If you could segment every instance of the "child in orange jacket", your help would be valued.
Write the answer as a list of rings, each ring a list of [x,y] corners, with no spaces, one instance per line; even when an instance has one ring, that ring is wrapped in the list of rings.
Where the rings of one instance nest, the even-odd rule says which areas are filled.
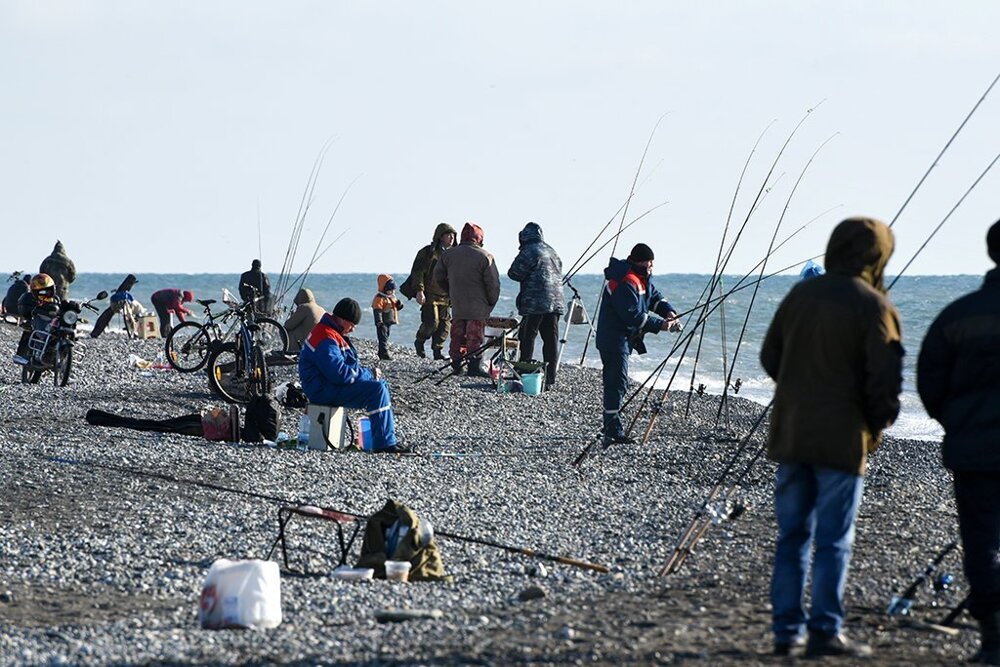
[[[380,359],[387,360],[391,358],[387,347],[391,326],[398,323],[398,315],[397,311],[403,308],[403,304],[395,296],[396,286],[390,274],[380,274],[377,279],[378,291],[372,302],[372,306],[378,342],[378,355]]]

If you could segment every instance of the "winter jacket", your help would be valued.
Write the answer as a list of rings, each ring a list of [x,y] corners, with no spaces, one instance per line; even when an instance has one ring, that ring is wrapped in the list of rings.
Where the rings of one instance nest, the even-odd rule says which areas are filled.
[[[675,310],[653,284],[651,279],[636,275],[628,261],[612,258],[604,272],[606,281],[605,291],[600,306],[595,343],[599,350],[610,351],[623,348],[625,341],[633,342],[642,334],[659,332],[665,319],[677,314]]]
[[[882,430],[892,424],[899,413],[903,351],[898,313],[885,294],[882,274],[893,249],[893,235],[885,224],[868,218],[851,218],[840,223],[832,232],[826,252],[826,274],[799,281],[783,299],[770,325],[759,356],[764,369],[776,383],[767,447],[769,458],[781,463],[797,463],[827,467],[854,474],[865,474],[868,454],[878,446]]]
[[[325,311],[316,302],[312,291],[307,288],[303,288],[298,291],[293,301],[296,308],[283,325],[288,333],[290,352],[297,353],[301,350],[303,344],[313,329],[319,322]]]
[[[326,405],[334,405],[336,389],[362,381],[375,381],[375,377],[371,370],[360,365],[356,351],[353,345],[337,326],[331,314],[325,313],[309,335],[302,348],[299,359],[299,372],[303,390],[311,403]]]
[[[409,280],[414,292],[423,291],[428,302],[433,304],[446,305],[450,302],[447,288],[441,285],[435,278],[435,269],[440,257],[445,250],[440,243],[441,237],[448,233],[454,234],[457,238],[457,232],[452,226],[446,223],[439,223],[435,229],[432,243],[419,250],[412,264]]]
[[[151,296],[151,300],[153,304],[167,311],[171,311],[177,316],[180,321],[185,321],[185,316],[193,313],[182,304],[185,302],[193,302],[194,296],[191,291],[172,288],[166,288],[154,292]]]
[[[562,266],[560,258],[552,247],[543,241],[543,235],[540,226],[530,221],[519,234],[520,249],[507,273],[508,277],[521,284],[519,293],[516,300],[519,314],[524,315],[562,313],[564,309],[564,296],[562,284]]]
[[[28,291],[28,282],[20,279],[14,281],[8,290],[3,300],[3,307],[5,312],[18,316],[18,301],[21,296]]]
[[[42,261],[38,272],[47,274],[55,281],[57,295],[63,302],[69,298],[69,285],[75,281],[77,274],[75,266],[66,253],[62,243],[57,241],[51,254]]]
[[[434,280],[446,288],[451,300],[453,319],[484,320],[488,318],[499,298],[500,292],[499,274],[493,256],[482,247],[484,237],[482,229],[477,225],[468,223],[463,227],[460,244],[442,254],[434,273]]]
[[[398,324],[398,310],[402,309],[403,305],[398,299],[385,293],[385,284],[392,280],[392,276],[388,274],[380,274],[377,279],[378,291],[372,302],[372,309],[378,313],[387,313],[389,322],[393,324]]]
[[[988,272],[981,288],[954,301],[941,312],[929,328],[919,354],[917,372],[917,388],[928,414],[942,424],[945,430],[942,447],[944,465],[951,470],[1000,470],[1000,268]]]
[[[238,292],[241,299],[245,302],[251,301],[254,297],[254,290],[256,289],[258,297],[264,297],[258,304],[258,309],[263,310],[268,310],[267,306],[269,305],[271,293],[270,288],[270,282],[268,276],[258,268],[249,270],[241,274],[238,287]]]

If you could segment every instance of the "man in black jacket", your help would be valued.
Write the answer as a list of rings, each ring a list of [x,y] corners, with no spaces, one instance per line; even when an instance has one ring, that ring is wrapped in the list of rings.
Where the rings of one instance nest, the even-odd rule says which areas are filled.
[[[997,559],[1000,548],[1000,267],[987,272],[981,288],[954,301],[939,314],[927,332],[918,359],[918,390],[928,414],[941,423],[945,431],[942,446],[943,464],[953,472],[959,526],[964,552],[964,571],[970,587],[969,610],[979,623],[981,631],[981,649],[972,662],[1000,665],[1000,566]],[[987,232],[989,258],[1000,265],[1000,224],[999,220]]]
[[[238,289],[240,297],[244,302],[251,301],[256,297],[261,300],[254,302],[254,308],[257,313],[269,314],[271,310],[271,301],[270,282],[268,277],[261,269],[261,260],[254,259],[250,270],[241,274]]]

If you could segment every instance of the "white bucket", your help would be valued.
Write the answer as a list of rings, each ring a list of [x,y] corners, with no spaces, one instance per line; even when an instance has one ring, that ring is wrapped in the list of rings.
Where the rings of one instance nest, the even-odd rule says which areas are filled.
[[[388,560],[385,562],[386,580],[404,582],[408,581],[409,573],[411,566],[410,562],[406,561],[398,561]]]
[[[238,627],[261,629],[277,627],[282,621],[280,594],[280,573],[278,564],[273,561],[252,560],[234,561],[219,559],[212,564],[204,581],[200,601],[199,617],[202,628],[215,629]]]

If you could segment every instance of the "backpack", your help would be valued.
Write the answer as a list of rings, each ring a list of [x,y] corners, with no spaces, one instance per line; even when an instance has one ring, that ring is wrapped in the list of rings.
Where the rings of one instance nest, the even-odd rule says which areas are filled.
[[[411,565],[409,581],[452,581],[452,577],[445,574],[443,562],[428,521],[422,526],[422,521],[414,511],[401,503],[390,499],[381,510],[368,519],[359,560],[356,567],[375,569],[375,578],[385,578],[385,561],[390,560],[408,561]]]
[[[270,394],[262,396],[254,396],[247,405],[242,438],[244,442],[260,442],[264,440],[275,441],[279,430],[281,419],[281,406],[276,397]]]
[[[411,282],[412,274],[404,281],[398,287],[399,292],[409,300],[415,298],[417,292]]]

